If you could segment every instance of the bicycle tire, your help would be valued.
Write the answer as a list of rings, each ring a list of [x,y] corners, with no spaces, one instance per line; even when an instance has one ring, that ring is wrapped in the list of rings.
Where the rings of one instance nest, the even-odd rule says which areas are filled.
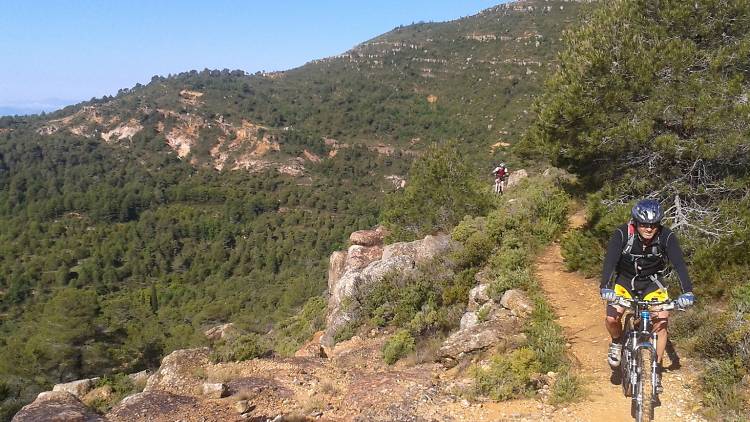
[[[623,393],[625,397],[631,397],[633,394],[633,386],[631,382],[632,378],[631,373],[631,364],[632,354],[630,348],[632,347],[631,340],[633,328],[632,323],[632,314],[626,314],[624,324],[624,331],[621,338],[625,340],[621,352],[621,358],[620,367]]]
[[[646,348],[643,348],[637,351],[637,358],[640,368],[640,372],[638,381],[638,385],[636,389],[638,396],[633,399],[636,404],[636,411],[635,418],[637,422],[648,422],[652,421],[654,416],[653,409],[654,389],[652,369],[653,358],[652,351]]]
[[[625,397],[632,397],[631,368],[631,343],[628,337],[623,337],[627,339],[623,347],[621,353],[621,359],[620,366],[619,370],[621,371],[621,382],[623,393]]]

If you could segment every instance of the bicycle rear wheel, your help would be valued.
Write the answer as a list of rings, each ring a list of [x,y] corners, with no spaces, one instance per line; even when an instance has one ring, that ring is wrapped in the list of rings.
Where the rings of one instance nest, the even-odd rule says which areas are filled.
[[[653,356],[651,350],[644,348],[637,351],[636,358],[638,360],[640,372],[636,389],[636,397],[634,397],[635,411],[635,418],[637,422],[648,422],[652,421],[654,416],[653,409],[654,389],[652,369],[653,363]]]

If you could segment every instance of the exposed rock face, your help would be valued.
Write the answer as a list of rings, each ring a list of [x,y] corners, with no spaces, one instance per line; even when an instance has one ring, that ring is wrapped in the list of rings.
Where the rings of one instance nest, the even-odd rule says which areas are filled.
[[[240,329],[236,327],[234,323],[228,323],[213,327],[204,332],[205,336],[210,340],[214,341],[221,340],[225,340],[235,338],[241,334]]]
[[[508,176],[507,186],[508,188],[516,185],[522,180],[528,177],[528,173],[523,169],[521,169],[510,173],[509,178]]]
[[[477,325],[480,321],[476,312],[465,312],[460,321],[460,330],[465,330],[472,327]]]
[[[33,403],[25,406],[13,417],[12,422],[66,421],[95,422],[107,422],[104,418],[87,408],[77,397],[70,393],[63,391],[41,392]]]
[[[158,391],[163,391],[175,394],[197,396],[202,395],[202,381],[198,379],[195,370],[209,364],[209,348],[191,349],[177,350],[163,358],[162,363],[158,371],[149,378],[143,392]]]
[[[416,262],[426,262],[432,259],[436,256],[444,253],[451,249],[450,238],[448,235],[440,235],[436,236],[428,235],[424,239],[411,242],[402,242],[386,245],[383,251],[382,259],[386,260],[396,256],[405,256],[410,257]]]
[[[385,176],[386,179],[390,181],[397,190],[405,188],[407,182],[405,178],[401,176],[397,175],[388,175],[390,176]]]
[[[384,238],[387,233],[384,227],[378,225],[375,229],[369,230],[361,230],[353,232],[350,236],[349,240],[352,245],[369,246],[382,246]]]
[[[102,139],[106,142],[117,140],[122,140],[127,138],[131,138],[143,129],[143,126],[134,119],[130,119],[127,123],[121,125],[114,128],[109,131],[100,133]]]
[[[345,270],[345,266],[346,262],[347,252],[341,251],[335,251],[331,256],[329,261],[328,282],[328,287],[329,291],[332,291],[334,286],[343,274]]]
[[[472,289],[469,293],[469,300],[467,309],[470,311],[476,311],[483,305],[491,300],[489,293],[489,284],[480,284]]]
[[[87,393],[91,390],[99,378],[94,378],[92,379],[85,379],[73,381],[68,383],[58,384],[54,386],[52,391],[57,392],[61,391],[69,393],[79,398],[83,397]]]
[[[392,272],[405,273],[413,271],[417,263],[428,261],[434,257],[448,251],[451,247],[450,237],[446,235],[428,236],[424,239],[412,242],[403,242],[385,246],[379,254],[380,246],[367,247],[358,245],[351,246],[345,260],[344,271],[340,278],[333,280],[330,275],[337,275],[340,268],[341,253],[334,253],[331,258],[331,266],[329,270],[329,297],[327,321],[327,327],[321,339],[321,345],[327,348],[333,346],[335,333],[356,316],[360,304],[373,284],[382,281],[385,275]]]
[[[379,246],[375,246],[369,247],[357,245],[351,245],[348,250],[345,263],[345,271],[354,271],[363,269],[372,262],[381,259],[383,252],[383,248]]]

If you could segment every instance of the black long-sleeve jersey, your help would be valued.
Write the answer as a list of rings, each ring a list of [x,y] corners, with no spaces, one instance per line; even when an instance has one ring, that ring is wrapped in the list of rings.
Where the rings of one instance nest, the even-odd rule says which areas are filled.
[[[636,231],[630,253],[623,253],[628,241],[628,224],[624,224],[616,229],[608,243],[600,285],[601,288],[612,288],[612,281],[635,291],[642,291],[648,288],[654,281],[654,277],[660,278],[667,265],[670,263],[676,272],[683,292],[692,292],[692,284],[687,271],[687,267],[676,234],[666,227],[662,227],[654,238],[651,244],[645,248],[639,235]],[[657,242],[661,256],[652,253],[653,249]]]

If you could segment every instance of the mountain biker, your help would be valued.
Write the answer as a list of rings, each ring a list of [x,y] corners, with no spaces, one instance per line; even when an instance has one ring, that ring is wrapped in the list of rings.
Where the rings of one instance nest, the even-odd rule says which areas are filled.
[[[660,224],[664,213],[658,201],[651,199],[640,200],[632,209],[630,221],[616,229],[608,243],[600,285],[600,296],[608,302],[613,302],[619,296],[630,298],[637,296],[645,300],[666,301],[668,296],[664,280],[667,264],[671,263],[678,276],[682,293],[677,300],[678,306],[685,308],[691,306],[695,299],[683,255],[676,234]],[[621,321],[624,311],[622,307],[608,303],[606,313],[605,325],[612,339],[608,351],[608,362],[614,371],[620,364],[623,331]],[[667,333],[668,311],[652,312],[653,330],[657,335],[657,389],[661,392],[662,359],[667,342]]]
[[[493,169],[492,173],[495,177],[495,184],[500,186],[500,191],[504,190],[505,186],[503,185],[507,185],[507,181],[509,174],[508,168],[505,163],[501,163]]]

